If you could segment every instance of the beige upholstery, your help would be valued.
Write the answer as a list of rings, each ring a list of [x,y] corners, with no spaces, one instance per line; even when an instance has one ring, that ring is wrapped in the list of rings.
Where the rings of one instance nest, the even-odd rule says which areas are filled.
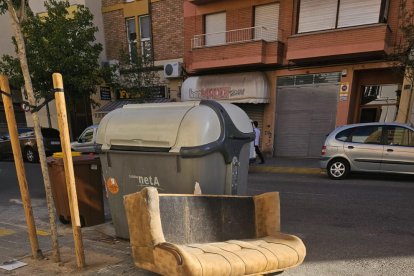
[[[224,205],[228,204],[226,198],[235,198],[246,199],[246,197],[224,196],[167,195],[163,194],[159,195],[155,188],[145,188],[140,192],[125,196],[124,203],[128,221],[133,258],[136,266],[164,275],[198,275],[202,276],[233,275],[254,275],[282,271],[296,266],[302,263],[306,254],[306,248],[300,239],[296,236],[280,233],[279,197],[277,192],[268,193],[253,197],[254,218],[256,237],[221,241],[219,233],[216,241],[205,243],[191,243],[181,244],[165,241],[160,212],[160,197],[178,197],[182,200],[188,197],[195,201],[198,207],[211,199],[223,198]],[[191,207],[188,212],[178,212],[188,222],[191,218]],[[215,226],[207,230],[219,232],[226,231]],[[172,224],[180,231],[184,228],[189,228],[184,225]],[[202,215],[194,214],[199,223],[204,219]],[[174,222],[181,220],[173,218],[170,214],[166,217]],[[203,232],[198,233],[199,240],[203,240]],[[224,210],[223,206],[217,208]],[[236,212],[244,210],[233,210]]]

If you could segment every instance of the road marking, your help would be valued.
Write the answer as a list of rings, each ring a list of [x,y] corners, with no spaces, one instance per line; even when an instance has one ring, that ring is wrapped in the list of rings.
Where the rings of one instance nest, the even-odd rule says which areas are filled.
[[[15,231],[8,229],[0,228],[0,237],[11,235],[16,233]]]
[[[36,231],[37,234],[41,236],[49,236],[50,234],[48,231],[39,229],[39,230]]]
[[[259,172],[276,173],[280,173],[301,174],[321,174],[321,169],[319,168],[313,168],[293,167],[282,167],[262,166],[251,166],[249,169],[250,172]]]

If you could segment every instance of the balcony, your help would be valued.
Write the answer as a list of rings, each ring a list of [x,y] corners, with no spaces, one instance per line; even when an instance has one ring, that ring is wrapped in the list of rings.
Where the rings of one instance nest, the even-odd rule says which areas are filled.
[[[283,44],[278,41],[280,30],[261,26],[246,28],[214,33],[203,34],[194,36],[191,41],[191,50],[190,57],[186,63],[189,70],[193,72],[203,70],[251,65],[252,66],[272,65],[281,63],[283,48]]]
[[[392,49],[391,36],[391,32],[386,24],[376,24],[374,25],[362,26],[347,28],[323,31],[295,35],[288,38],[287,60],[296,62],[317,60],[330,60],[348,58],[352,58],[376,56],[383,56],[391,53]]]
[[[201,5],[217,1],[220,1],[218,0],[189,0],[190,3],[197,5]]]

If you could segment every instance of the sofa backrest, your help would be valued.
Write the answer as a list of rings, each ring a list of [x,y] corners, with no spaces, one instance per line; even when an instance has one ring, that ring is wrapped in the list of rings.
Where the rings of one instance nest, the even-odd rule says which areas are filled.
[[[164,235],[166,241],[179,244],[216,242],[234,239],[246,239],[255,237],[255,207],[253,197],[227,196],[201,195],[167,195],[159,194],[159,203],[161,222]]]

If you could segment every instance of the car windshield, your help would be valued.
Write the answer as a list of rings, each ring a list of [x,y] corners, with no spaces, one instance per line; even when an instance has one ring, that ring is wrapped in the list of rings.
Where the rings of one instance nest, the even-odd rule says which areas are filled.
[[[24,133],[33,132],[33,129],[31,128],[18,128],[18,133],[19,135]]]

